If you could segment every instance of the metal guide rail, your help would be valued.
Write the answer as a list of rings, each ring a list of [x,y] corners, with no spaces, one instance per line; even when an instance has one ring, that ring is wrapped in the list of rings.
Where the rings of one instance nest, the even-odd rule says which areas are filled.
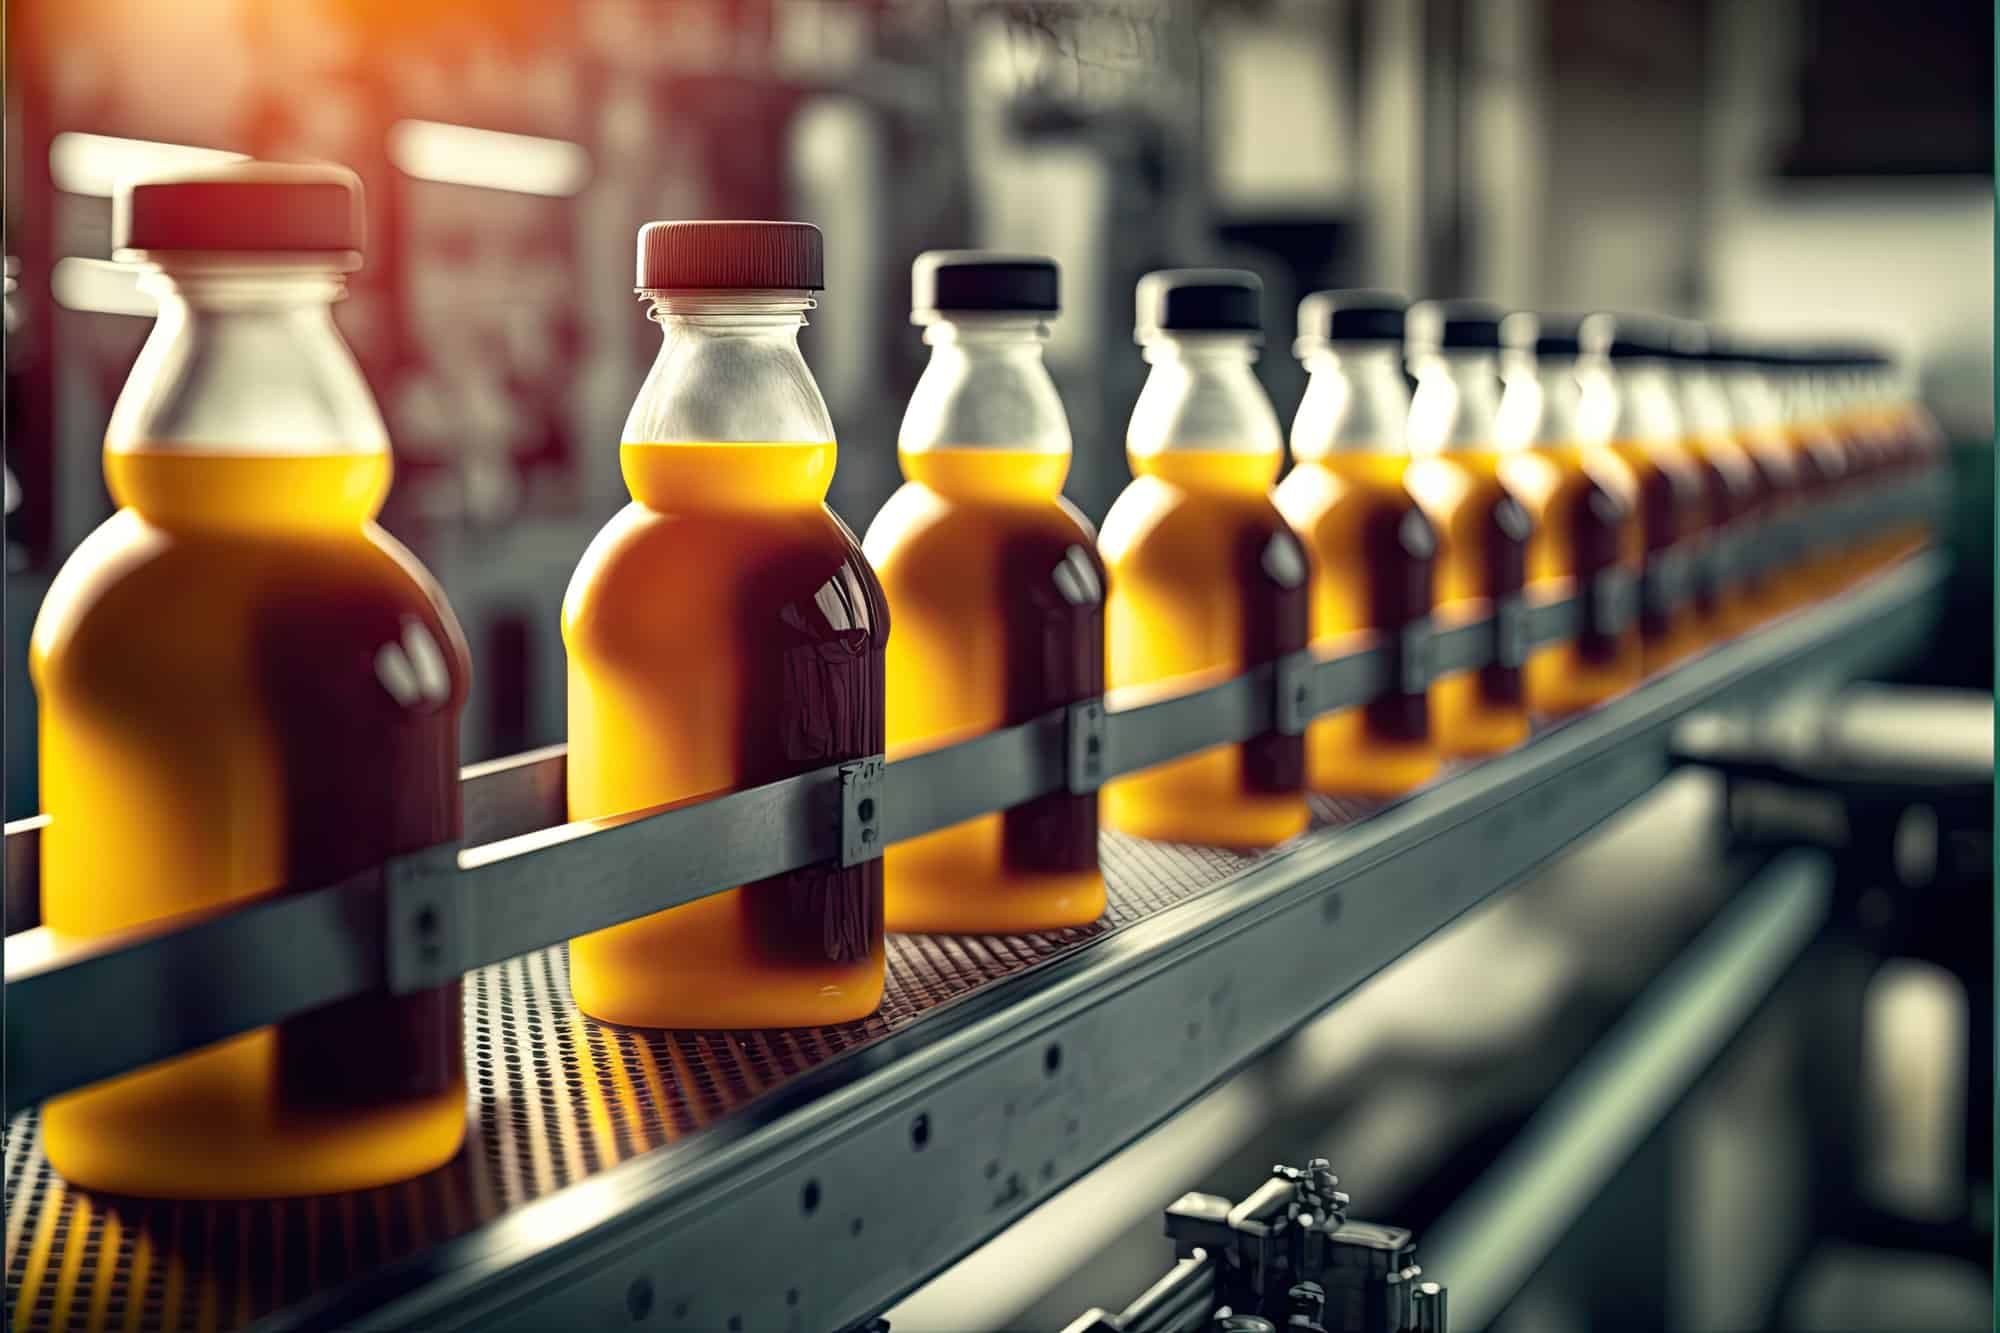
[[[468,970],[470,1135],[458,1161],[418,1181],[356,1195],[268,1204],[134,1204],[69,1191],[40,1158],[32,1115],[14,1119],[7,1138],[8,1288],[26,1326],[240,1324],[268,1314],[274,1327],[612,1323],[643,1317],[670,1327],[839,1327],[880,1309],[1438,927],[1652,785],[1662,769],[1666,723],[1721,691],[1774,684],[1803,664],[1852,673],[1895,658],[1927,633],[1943,566],[1928,554],[1903,563],[1842,598],[1700,658],[1599,711],[1362,819],[1322,802],[1314,831],[1261,857],[1105,837],[1111,910],[1093,927],[1032,937],[892,937],[889,994],[877,1017],[833,1029],[755,1034],[629,1032],[590,1022],[569,1004],[561,950],[539,946],[777,870],[839,855],[843,798],[879,844],[1061,788],[1098,738],[1099,780],[1175,754],[1273,729],[1284,671],[1272,667],[1209,689],[1209,740],[1187,698],[1102,712],[1100,722],[1039,721],[855,779],[834,770],[600,829],[563,825],[559,752],[467,770],[466,850],[409,859],[356,883],[278,897],[176,929],[72,953],[40,930],[8,939],[9,1079],[37,1072],[38,1096],[367,989]],[[248,997],[210,978],[238,948],[267,948],[279,928],[298,972]],[[1381,670],[1373,646],[1307,668],[1314,712],[1366,698],[1320,689]],[[398,963],[394,906],[428,906],[431,944]],[[33,830],[8,835],[9,900],[33,865]],[[1202,741],[1161,756],[1146,717]],[[618,876],[640,862],[657,874],[641,903]],[[76,1046],[117,1045],[115,1059],[40,1038],[45,1022]],[[171,978],[179,1023],[170,1028],[153,1011]],[[972,810],[945,804],[980,783],[987,793]],[[273,910],[303,899],[320,906],[288,917]],[[794,1257],[774,1281],[770,1253]]]
[[[1607,629],[1630,621],[1634,598],[1598,585],[1633,582],[1624,569],[1597,576],[1589,587],[1439,629],[1426,624],[1394,652],[1366,633],[1335,656],[1298,652],[1214,685],[1164,698],[1084,701],[1021,724],[889,764],[872,756],[748,789],[622,817],[564,823],[543,797],[561,787],[559,748],[475,767],[464,781],[465,845],[429,847],[327,886],[299,886],[245,903],[108,936],[80,939],[16,926],[35,921],[38,820],[9,826],[5,1111],[10,1115],[53,1095],[367,992],[411,993],[584,934],[778,874],[837,859],[843,866],[881,855],[883,846],[1061,791],[1092,792],[1107,780],[1203,750],[1276,732],[1299,735],[1314,716],[1359,706],[1387,690],[1419,691],[1433,678],[1498,662],[1514,666],[1528,652],[1575,636],[1586,620]],[[1929,504],[1925,485],[1881,490],[1861,513],[1853,502],[1799,515],[1766,534],[1772,560],[1912,518]],[[287,967],[243,969],[239,960],[283,956]]]

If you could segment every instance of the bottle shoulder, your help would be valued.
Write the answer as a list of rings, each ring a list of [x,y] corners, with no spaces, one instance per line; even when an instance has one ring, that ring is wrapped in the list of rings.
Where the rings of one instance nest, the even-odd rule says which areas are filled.
[[[373,671],[379,650],[391,647],[411,660],[420,694],[461,701],[470,681],[470,654],[461,628],[436,580],[402,544],[372,522],[339,534],[288,535],[173,532],[122,509],[81,543],[51,584],[32,634],[31,665],[45,688],[61,681],[114,691],[150,678],[152,688],[175,688],[197,693],[252,687],[273,660],[284,659],[287,673]]]
[[[887,612],[879,581],[856,537],[825,504],[775,512],[739,511],[661,512],[635,501],[625,506],[596,534],[579,560],[564,596],[563,631],[574,649],[601,632],[623,637],[629,628],[683,649],[715,636],[731,615],[780,614],[820,597],[824,604],[800,621],[814,630],[826,619],[842,620],[846,628],[886,636]]]

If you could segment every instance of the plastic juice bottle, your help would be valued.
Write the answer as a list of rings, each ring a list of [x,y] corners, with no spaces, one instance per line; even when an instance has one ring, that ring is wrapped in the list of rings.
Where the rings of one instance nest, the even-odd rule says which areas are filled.
[[[1841,489],[1842,503],[1856,508],[1882,484],[1878,474],[1881,461],[1874,424],[1856,392],[1856,358],[1849,348],[1829,347],[1818,350],[1813,359],[1816,372],[1816,398],[1824,430],[1840,447],[1847,467]],[[1838,571],[1839,584],[1844,587],[1866,576],[1877,564],[1876,536],[1850,525],[1850,539]]]
[[[1684,448],[1701,463],[1714,536],[1698,569],[1693,592],[1709,644],[1721,643],[1754,627],[1757,618],[1754,608],[1761,583],[1742,566],[1739,556],[1754,543],[1767,495],[1754,461],[1737,445],[1727,397],[1714,373],[1707,332],[1698,325],[1681,325],[1676,333],[1671,378],[1678,393]]]
[[[1785,438],[1779,406],[1757,353],[1738,344],[1725,344],[1714,354],[1729,401],[1738,443],[1758,469],[1766,501],[1755,554],[1768,562],[1752,600],[1760,622],[1788,612],[1810,599],[1794,544],[1785,534],[1786,528],[1802,509],[1805,499],[1798,463]]]
[[[1948,462],[1948,444],[1939,424],[1923,404],[1913,385],[1890,357],[1880,353],[1870,353],[1870,391],[1882,401],[1882,431],[1892,464],[1888,472],[1899,485],[1914,481],[1934,487],[1941,484]],[[1886,550],[1890,559],[1912,554],[1934,539],[1933,523],[1921,519],[1898,529]]]
[[[816,227],[790,222],[658,222],[639,231],[637,286],[664,334],[660,352],[626,421],[619,454],[632,499],[585,550],[565,597],[562,631],[569,656],[568,804],[572,819],[604,818],[763,783],[883,751],[887,609],[880,586],[852,534],[824,504],[837,453],[828,413],[796,342],[822,280],[822,241]],[[874,860],[850,869],[824,864],[756,882],[573,940],[568,953],[572,994],[586,1014],[627,1025],[714,1028],[800,1026],[860,1019],[879,1006],[884,976],[881,864]]]
[[[1295,350],[1311,376],[1290,434],[1294,467],[1275,492],[1276,506],[1313,552],[1311,632],[1315,647],[1330,648],[1357,631],[1376,631],[1388,656],[1390,680],[1411,682],[1361,706],[1312,721],[1307,734],[1307,776],[1312,790],[1335,796],[1390,797],[1418,786],[1438,772],[1439,754],[1431,741],[1426,681],[1409,673],[1423,667],[1423,651],[1409,636],[1428,629],[1437,535],[1403,480],[1410,464],[1405,441],[1410,395],[1401,366],[1406,301],[1391,292],[1317,292],[1300,303]]]
[[[1679,408],[1668,373],[1664,331],[1640,321],[1597,315],[1584,320],[1581,337],[1588,351],[1581,365],[1580,429],[1587,441],[1606,444],[1630,469],[1638,485],[1638,518],[1645,549],[1645,565],[1640,581],[1640,628],[1643,666],[1648,674],[1662,670],[1701,649],[1708,638],[1694,593],[1695,577],[1713,538],[1705,466],[1683,448]]]
[[[1525,364],[1508,379],[1501,407],[1502,481],[1527,510],[1535,525],[1527,556],[1529,591],[1576,596],[1581,617],[1575,638],[1534,652],[1527,665],[1526,682],[1530,711],[1555,718],[1586,710],[1638,684],[1644,671],[1637,598],[1645,551],[1638,484],[1629,467],[1611,449],[1585,439],[1576,357],[1578,330],[1566,321],[1548,321],[1549,331],[1526,344],[1521,322],[1509,327],[1514,348],[1533,347],[1532,370]]]
[[[903,419],[897,447],[907,481],[876,516],[863,546],[881,578],[898,627],[888,649],[888,746],[892,757],[968,738],[1104,692],[1104,576],[1090,525],[1060,494],[1072,456],[1069,426],[1041,350],[1058,305],[1058,267],[1046,257],[963,251],[925,253],[913,266],[913,314],[933,352]],[[893,930],[1003,933],[1081,925],[1102,915],[1106,895],[1098,858],[1098,797],[1056,793],[1008,811],[986,815],[885,849],[886,924]]]
[[[1308,646],[1310,558],[1269,496],[1282,462],[1282,437],[1273,407],[1251,370],[1261,338],[1261,285],[1253,273],[1231,270],[1171,270],[1148,274],[1137,287],[1137,337],[1152,368],[1129,423],[1126,452],[1134,477],[1105,518],[1098,546],[1110,576],[1107,609],[1107,684],[1130,701],[1197,690]],[[1276,735],[1216,748],[1112,782],[1104,791],[1103,818],[1114,829],[1148,838],[1244,848],[1275,845],[1307,827],[1303,738]]]
[[[1519,625],[1532,519],[1500,481],[1498,355],[1482,330],[1499,315],[1489,307],[1425,303],[1409,310],[1406,355],[1418,373],[1406,439],[1413,458],[1403,480],[1428,516],[1439,545],[1434,568],[1434,619],[1440,626],[1491,616]],[[1529,725],[1518,632],[1500,628],[1497,660],[1479,670],[1445,676],[1433,682],[1429,697],[1431,736],[1442,755],[1472,759],[1506,750],[1527,738]]]
[[[144,264],[160,313],[113,412],[105,440],[106,480],[121,510],[83,541],[52,584],[34,630],[30,664],[40,702],[43,919],[54,932],[91,937],[292,887],[317,887],[460,834],[456,723],[470,676],[463,636],[439,589],[411,554],[372,522],[390,485],[391,459],[382,418],[331,314],[362,247],[360,182],[340,167],[241,163],[136,183],[117,195],[113,231],[121,258]],[[125,1195],[219,1198],[311,1194],[379,1185],[431,1169],[455,1155],[466,1127],[461,1002],[458,983],[414,996],[364,996],[52,1099],[42,1110],[48,1158],[71,1183]]]
[[[1835,510],[1846,495],[1850,469],[1849,455],[1827,421],[1816,358],[1809,350],[1793,349],[1770,354],[1773,371],[1778,384],[1786,438],[1797,460],[1807,502],[1825,516]],[[1849,545],[1837,528],[1823,527],[1804,565],[1805,592],[1812,601],[1836,593],[1846,583],[1850,556]]]

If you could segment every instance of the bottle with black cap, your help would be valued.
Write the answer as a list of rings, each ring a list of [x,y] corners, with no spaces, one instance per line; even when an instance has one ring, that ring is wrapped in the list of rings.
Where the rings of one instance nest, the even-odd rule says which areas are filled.
[[[1804,512],[1803,482],[1797,461],[1787,439],[1781,406],[1767,372],[1766,360],[1757,348],[1738,337],[1714,336],[1709,356],[1728,396],[1737,442],[1756,465],[1766,499],[1756,543],[1749,548],[1744,560],[1756,571],[1753,606],[1761,622],[1810,601],[1813,593],[1802,574],[1800,520]]]
[[[1803,597],[1817,601],[1838,591],[1848,581],[1851,528],[1847,515],[1847,483],[1850,466],[1849,454],[1830,427],[1825,410],[1820,359],[1812,348],[1801,346],[1774,346],[1765,348],[1764,359],[1777,395],[1783,434],[1797,464],[1807,513],[1801,571]]]
[[[1535,371],[1510,378],[1504,409],[1502,480],[1528,511],[1536,526],[1527,557],[1530,598],[1574,597],[1579,621],[1574,636],[1535,651],[1526,668],[1529,709],[1556,718],[1589,709],[1639,683],[1642,673],[1637,586],[1645,552],[1637,514],[1638,486],[1628,466],[1605,446],[1587,440],[1588,410],[1578,372],[1583,350],[1581,320],[1522,314],[1511,317],[1504,332],[1517,359]],[[1530,380],[1538,388],[1531,401],[1525,396]]]
[[[637,288],[664,340],[625,424],[619,458],[633,500],[594,538],[575,571],[563,605],[563,634],[569,657],[568,805],[572,820],[606,818],[883,753],[887,602],[857,540],[824,503],[837,457],[832,422],[796,340],[823,282],[820,231],[798,222],[650,222],[638,233]],[[861,1019],[879,1006],[884,974],[881,862],[877,858],[849,868],[825,864],[747,885],[570,941],[568,974],[575,1001],[592,1017],[637,1026],[699,1028],[790,1027]]]
[[[1412,458],[1404,483],[1426,511],[1439,542],[1434,579],[1435,622],[1439,625],[1490,617],[1495,627],[1493,661],[1477,671],[1445,675],[1434,682],[1429,695],[1431,738],[1445,756],[1472,758],[1498,753],[1526,739],[1529,729],[1523,678],[1525,553],[1532,526],[1525,510],[1500,480],[1500,311],[1482,302],[1423,302],[1408,310],[1405,353],[1417,380],[1406,441]]]
[[[1696,575],[1706,558],[1713,532],[1704,466],[1685,450],[1678,397],[1668,373],[1669,331],[1662,322],[1638,317],[1594,314],[1579,326],[1585,354],[1579,365],[1581,440],[1606,446],[1626,463],[1637,483],[1637,515],[1645,552],[1639,590],[1642,661],[1649,674],[1666,668],[1702,649],[1710,639],[1695,594]]]
[[[1238,270],[1194,269],[1150,273],[1137,284],[1137,337],[1152,368],[1127,427],[1127,458],[1135,476],[1105,518],[1099,544],[1111,580],[1106,609],[1108,686],[1142,696],[1172,695],[1236,676],[1255,665],[1302,653],[1308,641],[1310,558],[1269,497],[1284,456],[1280,423],[1252,368],[1262,340],[1261,284],[1254,274]],[[1109,826],[1137,836],[1231,847],[1262,847],[1282,842],[1307,827],[1302,736],[1274,734],[1247,743],[1220,747],[1119,780],[1106,787],[1103,812]]]
[[[1429,735],[1427,657],[1437,539],[1423,511],[1404,484],[1409,393],[1401,364],[1406,301],[1394,292],[1328,291],[1308,295],[1299,306],[1295,352],[1309,372],[1308,386],[1291,429],[1292,470],[1276,490],[1276,506],[1307,544],[1314,560],[1311,630],[1315,645],[1328,645],[1360,632],[1375,632],[1387,652],[1392,686],[1367,704],[1320,717],[1307,730],[1307,775],[1312,790],[1334,796],[1392,797],[1433,777],[1440,761]]]
[[[1049,323],[1058,312],[1058,269],[1046,256],[939,250],[918,256],[913,266],[913,317],[933,351],[902,421],[897,447],[906,480],[869,528],[863,547],[881,577],[897,627],[888,649],[887,743],[892,756],[1020,723],[1103,692],[1104,575],[1089,522],[1061,495],[1071,458],[1071,429],[1042,355]],[[1098,797],[1062,793],[890,846],[884,856],[886,920],[890,930],[1006,933],[1086,925],[1102,914],[1105,898],[1098,856]]]
[[[104,446],[105,479],[121,510],[81,543],[51,585],[34,630],[30,666],[40,700],[42,921],[69,938],[103,935],[280,891],[320,887],[460,834],[457,724],[470,674],[463,634],[438,587],[410,553],[373,522],[391,484],[391,453],[382,417],[331,312],[363,250],[361,182],[343,167],[240,162],[126,184],[114,197],[114,246],[159,300],[159,316],[111,415]],[[302,1195],[375,1186],[428,1171],[456,1154],[464,1133],[462,1007],[458,983],[413,995],[355,998],[48,1101],[41,1116],[48,1159],[72,1183],[116,1194],[194,1198]]]
[[[1700,464],[1711,518],[1711,540],[1696,570],[1693,589],[1697,607],[1712,643],[1745,633],[1757,622],[1754,607],[1760,577],[1742,555],[1754,545],[1768,495],[1753,459],[1737,444],[1729,400],[1715,373],[1710,354],[1710,337],[1704,325],[1682,320],[1672,328],[1670,380],[1678,401],[1683,447]]]

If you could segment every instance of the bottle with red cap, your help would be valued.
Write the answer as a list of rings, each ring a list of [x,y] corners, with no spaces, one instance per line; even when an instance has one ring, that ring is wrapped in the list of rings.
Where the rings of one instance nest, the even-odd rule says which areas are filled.
[[[822,285],[822,236],[809,223],[651,222],[638,233],[637,288],[664,340],[623,428],[621,468],[633,498],[586,549],[567,590],[561,626],[569,657],[567,795],[572,820],[602,819],[767,782],[883,752],[888,611],[882,590],[855,537],[824,503],[837,457],[832,421],[796,341]],[[640,1026],[743,1028],[812,1025],[862,1018],[878,1007],[884,982],[882,866],[876,859],[851,868],[823,864],[759,881],[571,941],[570,988],[581,1009],[599,1019]]]
[[[898,628],[888,648],[890,754],[912,753],[1023,722],[1103,692],[1105,577],[1090,524],[1061,494],[1073,449],[1069,424],[1041,351],[1058,304],[1058,269],[1048,256],[933,250],[917,257],[912,270],[913,314],[933,352],[903,417],[897,444],[905,480],[869,527],[864,547],[884,584]],[[1013,809],[985,815],[885,849],[886,921],[894,930],[1011,932],[1085,925],[1102,914],[1106,898],[1098,851],[1098,800],[1095,794],[1054,793]]]
[[[439,589],[413,556],[373,522],[390,484],[391,458],[383,420],[331,314],[363,246],[360,182],[339,167],[238,163],[130,184],[115,197],[114,242],[159,299],[159,316],[112,413],[104,448],[106,479],[120,510],[81,544],[53,582],[34,630],[30,663],[40,703],[43,921],[58,934],[89,937],[272,893],[328,885],[387,858],[458,838],[457,722],[470,674],[462,633]],[[359,997],[51,1100],[42,1111],[49,1160],[71,1182],[117,1194],[209,1198],[308,1194],[378,1185],[434,1168],[457,1153],[465,1127],[461,998],[457,983],[416,995]]]

